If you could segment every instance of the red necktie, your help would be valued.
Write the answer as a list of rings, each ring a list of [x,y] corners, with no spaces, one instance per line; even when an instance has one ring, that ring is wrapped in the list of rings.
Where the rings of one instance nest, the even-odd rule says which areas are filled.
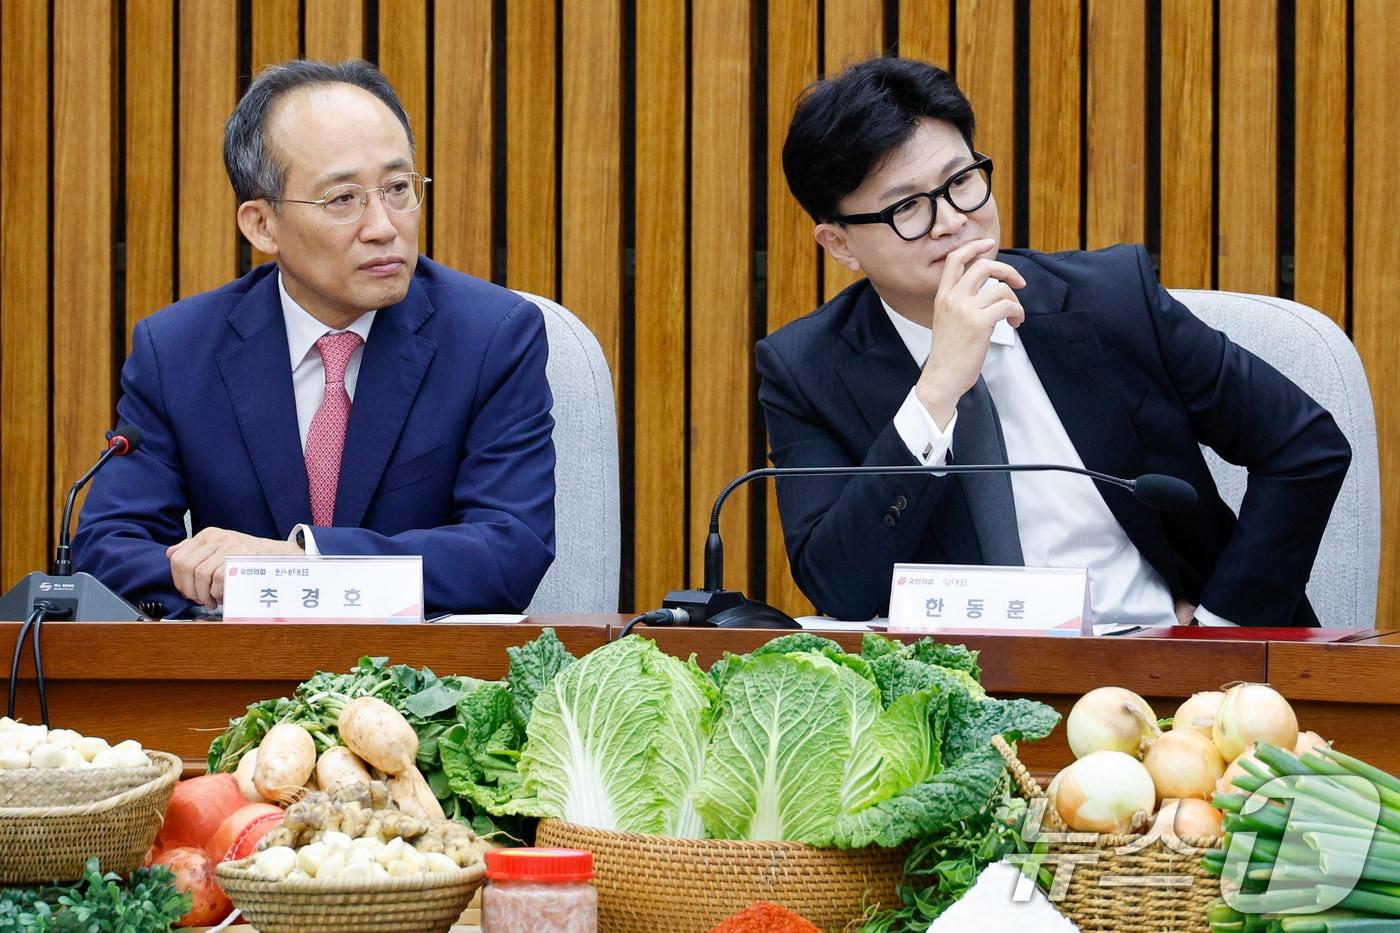
[[[325,374],[325,387],[323,400],[310,425],[305,448],[305,460],[308,475],[313,524],[319,526],[330,526],[333,521],[340,468],[351,402],[344,384],[344,376],[350,357],[363,340],[354,332],[328,333],[316,341],[316,345],[322,357]]]

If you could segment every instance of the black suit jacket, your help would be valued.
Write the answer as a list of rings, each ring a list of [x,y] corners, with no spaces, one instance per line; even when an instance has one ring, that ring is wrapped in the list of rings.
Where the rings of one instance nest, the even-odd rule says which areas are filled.
[[[1154,471],[1179,477],[1196,487],[1200,503],[1193,512],[1170,516],[1142,506],[1124,489],[1098,487],[1109,508],[1145,559],[1161,574],[1172,593],[1242,625],[1318,625],[1304,590],[1329,513],[1349,465],[1351,449],[1330,415],[1279,372],[1201,322],[1157,284],[1144,248],[1119,246],[1097,252],[1003,251],[999,258],[1018,268],[1028,283],[1018,294],[1027,316],[1019,331],[1034,368],[1086,467],[1127,478]],[[758,341],[756,356],[772,461],[776,466],[916,463],[891,422],[920,373],[868,282],[862,280],[810,314]],[[895,476],[782,478],[776,492],[794,578],[820,610],[853,620],[887,612],[891,567],[896,562],[977,564],[984,561],[958,476]],[[1198,443],[1250,470],[1238,519],[1218,494]]]

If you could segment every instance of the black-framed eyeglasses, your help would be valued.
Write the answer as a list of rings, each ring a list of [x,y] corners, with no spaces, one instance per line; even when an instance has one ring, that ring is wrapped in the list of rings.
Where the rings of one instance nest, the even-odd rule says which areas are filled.
[[[938,201],[941,197],[954,209],[964,214],[979,210],[990,198],[993,163],[990,158],[974,152],[975,161],[951,175],[944,184],[928,192],[914,194],[901,199],[878,212],[843,215],[832,219],[843,224],[888,224],[903,240],[910,241],[920,239],[928,234],[936,222]]]
[[[393,175],[380,187],[369,189],[354,183],[338,185],[327,190],[322,198],[316,200],[264,197],[267,201],[316,205],[323,208],[333,223],[340,224],[353,223],[361,217],[371,194],[378,193],[388,210],[398,213],[407,213],[417,210],[424,200],[427,185],[432,180],[416,172]]]

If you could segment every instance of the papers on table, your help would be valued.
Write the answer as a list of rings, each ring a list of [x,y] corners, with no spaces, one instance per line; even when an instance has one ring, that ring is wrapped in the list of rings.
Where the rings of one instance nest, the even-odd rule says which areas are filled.
[[[523,614],[456,614],[425,619],[426,622],[437,624],[518,624],[526,620],[527,616]]]

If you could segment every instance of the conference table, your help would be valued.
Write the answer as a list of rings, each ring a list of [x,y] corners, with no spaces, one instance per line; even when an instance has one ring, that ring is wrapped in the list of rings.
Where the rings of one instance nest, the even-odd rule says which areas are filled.
[[[508,647],[531,641],[548,625],[576,657],[619,637],[628,617],[608,614],[538,615],[517,623],[417,623],[49,622],[43,628],[43,659],[51,724],[116,740],[128,738],[184,757],[187,774],[202,773],[209,744],[251,702],[286,695],[318,670],[347,671],[365,654],[444,673],[494,679],[505,676]],[[1098,686],[1120,685],[1145,697],[1164,718],[1188,695],[1238,681],[1269,682],[1293,703],[1301,725],[1393,774],[1400,771],[1400,685],[1400,632],[1361,630],[1220,629],[1195,627],[1151,630],[1112,638],[950,631],[931,634],[938,641],[962,643],[979,652],[984,684],[993,696],[1032,696],[1066,713],[1080,695]],[[705,667],[728,651],[747,652],[780,633],[766,630],[638,628],[675,656],[695,655]],[[1056,771],[1071,759],[1062,725],[1049,738],[1019,749],[1026,766],[1041,774]],[[27,722],[39,721],[30,649],[25,648],[18,711]],[[0,653],[11,658],[20,623],[0,622]],[[860,644],[860,632],[811,629],[855,650]]]

